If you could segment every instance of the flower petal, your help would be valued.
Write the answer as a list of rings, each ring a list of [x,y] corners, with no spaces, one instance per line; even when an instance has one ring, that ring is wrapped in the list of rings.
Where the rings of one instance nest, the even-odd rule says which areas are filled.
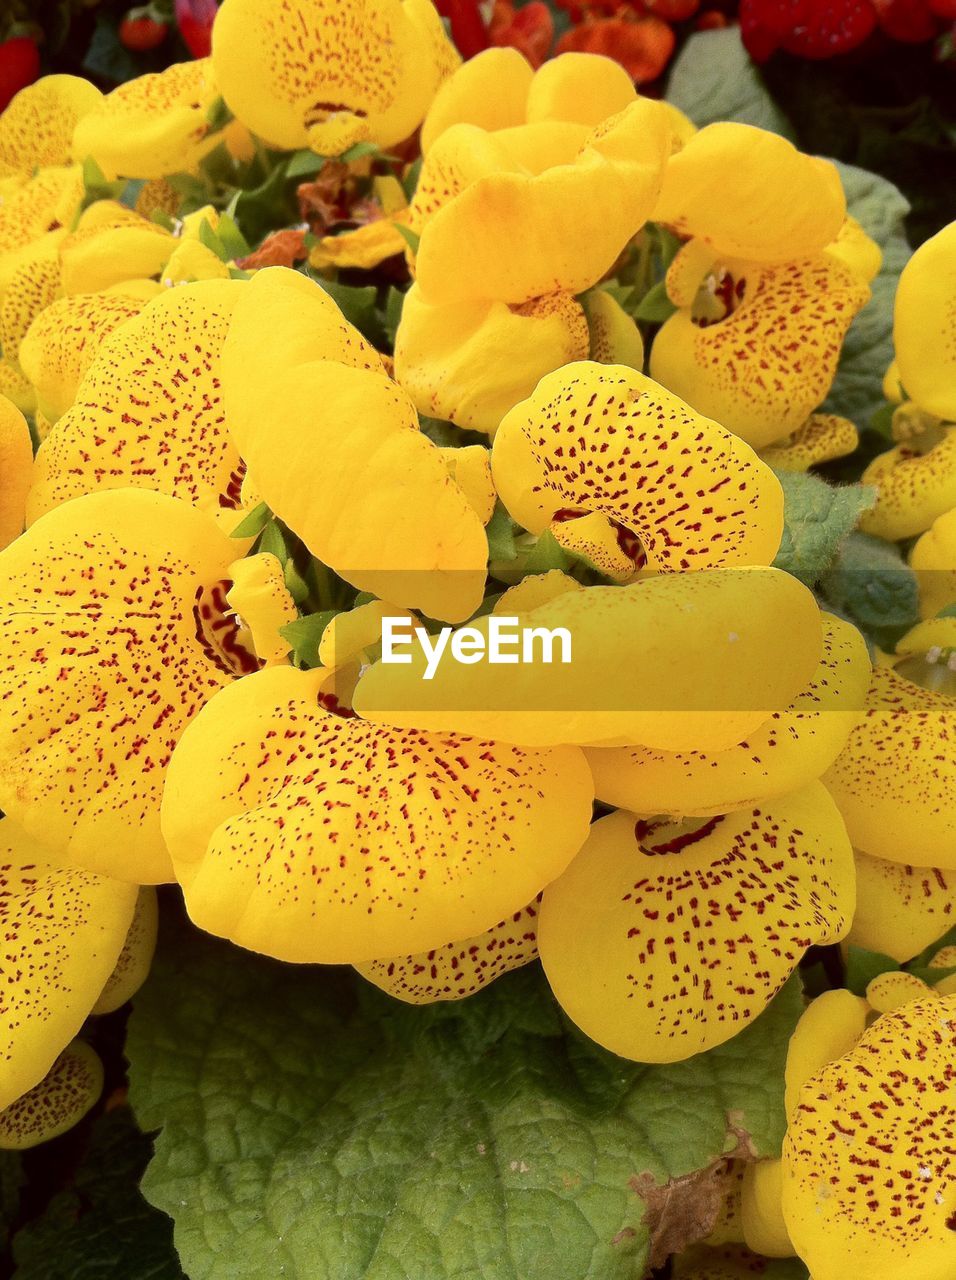
[[[213,617],[203,626],[238,544],[221,534],[209,517],[164,495],[127,490],[79,498],[50,512],[0,554],[0,805],[23,826],[77,865],[146,884],[170,878],[170,864],[159,830],[159,804],[168,757],[182,730],[206,699],[238,673],[229,663]]]
[[[80,166],[42,168],[28,181],[0,200],[0,255],[21,248],[45,233],[70,225],[85,193]]]
[[[863,638],[853,625],[824,613],[824,653],[815,675],[785,711],[775,713],[744,741],[724,751],[675,753],[640,747],[588,750],[598,800],[635,811],[706,816],[762,802],[799,788],[820,777],[834,761],[861,715],[870,677],[869,655]]]
[[[0,549],[6,546],[23,532],[27,494],[30,486],[33,464],[33,451],[29,428],[24,416],[10,400],[0,396],[0,490]]]
[[[44,1079],[0,1112],[0,1150],[21,1150],[31,1148],[65,1133],[76,1125],[93,1107],[102,1093],[104,1077],[102,1062],[92,1047],[82,1040],[74,1040],[59,1056]]]
[[[769,448],[761,451],[761,459],[776,471],[804,472],[815,466],[853,453],[859,442],[859,434],[855,425],[849,419],[831,414],[815,413],[788,438]]]
[[[496,488],[512,516],[530,532],[541,532],[559,510],[598,511],[621,524],[641,540],[650,567],[662,570],[702,569],[725,565],[770,563],[777,551],[783,525],[783,498],[779,482],[746,444],[687,407],[674,395],[635,369],[581,362],[543,377],[531,397],[507,415],[496,436],[492,459]]]
[[[113,1012],[132,998],[144,983],[150,971],[158,935],[158,901],[156,891],[152,886],[143,886],[136,897],[135,908],[123,946],[115,965],[91,1011],[94,1016]]]
[[[956,873],[929,867],[917,868],[856,852],[858,897],[856,912],[848,942],[891,957],[902,963],[911,959],[944,935],[956,921]]]
[[[492,47],[482,51],[462,64],[439,88],[429,108],[421,130],[421,151],[425,156],[437,138],[453,124],[469,123],[491,132],[525,123],[528,93],[534,72],[526,59],[517,49]]]
[[[853,854],[835,806],[820,783],[760,807],[693,823],[683,832],[679,824],[642,822],[623,810],[595,822],[588,841],[566,872],[545,890],[539,917],[539,951],[551,987],[568,1016],[589,1036],[613,1052],[641,1062],[675,1062],[729,1040],[761,1013],[812,945],[839,941],[850,925],[854,895]]]
[[[0,821],[0,920],[3,936],[0,963],[4,992],[0,1007],[0,1106],[5,1107],[40,1081],[90,1013],[119,956],[133,916],[137,888],[74,868],[61,866],[7,817]]]
[[[843,1280],[848,1274],[893,1276],[894,1280],[948,1280],[953,1273],[954,1245],[952,1221],[956,1205],[953,1149],[956,1143],[956,998],[918,1000],[878,1019],[847,1054],[823,1068],[802,1087],[785,1139],[783,1200],[785,1220],[797,1250],[817,1280]]]
[[[355,966],[361,975],[392,996],[411,1004],[427,1004],[440,1001],[462,999],[477,992],[504,974],[532,962],[538,955],[536,933],[539,897],[535,901],[484,932],[430,951],[396,958],[375,960]]]
[[[568,52],[549,59],[536,72],[528,90],[525,119],[530,123],[552,120],[579,123],[592,128],[627,108],[637,97],[633,82],[624,67],[611,58],[589,53]]]
[[[102,97],[100,91],[87,80],[71,75],[47,75],[17,93],[0,115],[0,177],[18,173],[30,177],[38,167],[66,165],[72,160],[72,138],[77,121],[100,104]]]
[[[232,312],[247,285],[237,281],[212,281],[164,291],[102,344],[77,390],[75,401],[50,433],[38,453],[28,513],[31,522],[60,503],[97,490],[133,487],[158,490],[199,506],[235,505],[240,457],[226,430],[220,383],[220,362]]]
[[[910,397],[925,411],[952,421],[956,419],[956,320],[952,302],[956,289],[956,222],[952,222],[918,248],[904,268],[899,281],[894,308],[894,342],[898,377]]]
[[[381,956],[419,952],[482,931],[523,906],[565,867],[586,837],[593,791],[583,755],[572,747],[533,752],[458,736],[392,731],[325,712],[317,698],[327,672],[273,668],[237,682],[198,717],[174,755],[163,805],[163,827],[191,917],[201,927],[249,948],[292,961],[361,963]]]
[[[920,613],[923,618],[930,618],[951,604],[956,603],[956,508],[937,517],[927,532],[920,537],[914,546],[910,555],[910,564],[916,575],[920,598]]]
[[[861,515],[860,526],[865,532],[893,541],[911,537],[923,533],[940,517],[956,507],[956,427],[941,428],[939,441],[925,451],[906,443],[898,444],[873,459],[862,474],[863,483],[876,485],[877,499],[875,506]]]

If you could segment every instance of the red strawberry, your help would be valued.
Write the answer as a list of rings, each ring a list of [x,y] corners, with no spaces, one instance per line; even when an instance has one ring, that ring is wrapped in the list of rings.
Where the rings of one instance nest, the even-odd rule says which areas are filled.
[[[135,52],[144,52],[155,48],[164,41],[168,32],[168,25],[156,17],[149,5],[129,10],[119,24],[118,31],[119,40],[124,47]]]
[[[871,0],[741,0],[740,13],[742,36],[746,46],[756,60],[763,61],[779,47],[798,56],[813,59],[825,59],[856,48],[871,34],[876,25],[876,13]]]
[[[894,39],[904,42],[917,43],[932,40],[938,33],[938,23],[926,0],[873,0],[880,26]]]

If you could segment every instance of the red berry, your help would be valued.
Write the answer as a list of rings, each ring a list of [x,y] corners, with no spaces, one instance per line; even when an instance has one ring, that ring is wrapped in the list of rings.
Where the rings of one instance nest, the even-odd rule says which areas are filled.
[[[121,44],[130,51],[143,52],[156,48],[166,38],[168,26],[154,18],[148,8],[130,9],[119,24],[118,33]]]
[[[876,25],[876,13],[871,0],[741,0],[740,15],[742,36],[746,46],[756,60],[764,60],[777,48],[782,48],[795,55],[812,59],[826,59],[857,47],[871,34]]]
[[[893,39],[904,42],[917,43],[932,40],[938,33],[938,24],[926,0],[873,0],[880,25]]]
[[[21,89],[34,82],[39,75],[40,65],[39,53],[36,43],[27,37],[14,37],[0,44],[0,111],[4,110],[11,100]]]
[[[211,53],[212,31],[218,7],[217,0],[176,0],[175,7],[176,21],[183,39],[194,58],[206,58]]]
[[[956,21],[956,0],[929,0],[929,7],[936,16],[945,20]]]

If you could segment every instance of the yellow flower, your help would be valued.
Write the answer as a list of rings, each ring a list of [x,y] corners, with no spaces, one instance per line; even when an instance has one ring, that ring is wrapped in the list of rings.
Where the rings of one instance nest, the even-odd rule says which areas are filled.
[[[587,319],[581,305],[569,293],[558,293],[513,306],[500,301],[478,300],[430,306],[416,284],[406,294],[395,346],[395,376],[422,414],[455,422],[461,427],[493,434],[509,409],[532,394],[542,375],[588,356],[590,344]]]
[[[956,1180],[952,1167],[956,1128],[956,996],[940,998],[934,993],[881,1016],[850,1049],[803,1082],[792,1110],[783,1151],[783,1214],[794,1246],[817,1280],[843,1280],[848,1274],[893,1276],[893,1280],[949,1280],[953,1273],[953,1215],[956,1210]]]
[[[956,921],[956,876],[953,872],[930,867],[915,867],[857,852],[857,908],[848,942],[892,957],[902,963],[912,959],[945,933]]]
[[[956,870],[956,703],[947,656],[956,646],[956,619],[920,623],[899,642],[893,665],[874,668],[863,717],[825,779],[842,812],[855,847],[869,855],[905,865]]]
[[[209,113],[218,95],[209,58],[171,65],[161,72],[146,74],[120,84],[78,122],[73,139],[73,153],[77,161],[93,158],[107,178],[158,179],[182,172],[193,172],[204,156],[219,143],[221,135],[210,128]]]
[[[923,618],[930,618],[956,601],[956,507],[936,518],[929,530],[918,539],[911,552],[910,563],[917,577],[920,599],[920,613]]]
[[[225,597],[240,621],[240,633],[249,632],[252,650],[265,665],[277,665],[287,659],[291,646],[280,634],[280,628],[296,619],[298,615],[293,599],[285,586],[283,568],[277,557],[269,553],[260,553],[235,561],[230,567],[231,588]]]
[[[956,420],[956,315],[953,308],[953,297],[956,292],[956,222],[952,222],[918,248],[902,271],[897,290],[894,313],[894,341],[898,379],[908,395],[925,412],[950,421]]]
[[[163,802],[163,829],[191,918],[204,929],[246,947],[292,961],[354,963],[427,950],[482,932],[521,908],[565,868],[587,834],[593,793],[586,763],[577,749],[527,750],[455,735],[391,730],[325,711],[320,698],[329,673],[276,667],[239,681],[206,707],[174,752]]]
[[[226,429],[220,382],[221,357],[233,309],[246,285],[238,281],[212,281],[162,292],[103,342],[77,390],[74,402],[46,438],[38,453],[28,505],[29,521],[71,498],[99,490],[131,487],[153,489],[211,509],[238,506],[241,462]]]
[[[837,809],[819,782],[808,787],[752,808],[687,823],[640,819],[623,809],[595,823],[583,848],[565,873],[545,889],[539,914],[538,945],[546,975],[564,1012],[592,1039],[624,1057],[647,1062],[676,1062],[728,1040],[761,1013],[812,945],[837,942],[849,928],[855,898],[852,851]]]
[[[543,377],[531,397],[508,413],[495,438],[492,459],[496,487],[511,516],[532,533],[543,532],[558,512],[578,514],[598,511],[631,533],[639,542],[649,568],[665,571],[703,569],[742,564],[769,564],[777,552],[783,525],[783,501],[780,483],[745,443],[694,411],[654,380],[628,367],[579,362]]]
[[[354,706],[359,715],[379,723],[438,732],[455,731],[524,744],[547,745],[565,742],[609,746],[639,743],[671,751],[718,751],[741,742],[775,711],[787,707],[812,678],[822,654],[820,614],[811,594],[793,577],[773,568],[750,567],[667,574],[619,587],[589,587],[526,606],[515,600],[513,614],[523,628],[565,629],[570,635],[570,662],[532,662],[508,667],[487,661],[490,618],[481,616],[469,624],[484,645],[484,657],[471,665],[440,661],[427,681],[425,651],[413,645],[410,665],[376,663],[364,673],[355,691]],[[780,635],[787,635],[787,663],[779,661]]]
[[[530,963],[537,958],[537,917],[540,895],[532,903],[480,934],[425,952],[393,958],[373,960],[356,966],[359,972],[372,983],[396,998],[412,1004],[423,1004],[466,998],[506,973]]]
[[[79,386],[99,351],[114,331],[143,310],[147,300],[125,282],[113,290],[58,299],[38,314],[20,344],[19,357],[20,367],[35,389],[38,409],[51,423],[55,423],[73,404]]]
[[[96,87],[84,79],[70,75],[48,75],[18,92],[0,116],[0,179],[18,175],[29,179],[37,168],[67,165],[75,158],[72,153],[73,132],[78,121],[101,103],[102,95]]]
[[[345,6],[334,0],[293,0],[278,10],[272,0],[224,0],[213,31],[213,65],[224,99],[236,117],[269,144],[285,149],[309,148],[321,155],[337,155],[361,140],[388,147],[408,138],[420,124],[439,84],[460,61],[430,0],[356,0]]]
[[[667,112],[657,103],[642,98],[590,131],[584,125],[544,121],[490,133],[468,124],[456,125],[442,133],[424,161],[408,222],[421,237],[416,258],[416,274],[423,296],[433,305],[487,298],[517,304],[557,292],[580,293],[599,280],[650,214],[671,140]]]
[[[864,531],[889,540],[899,540],[923,533],[939,518],[956,507],[956,426],[950,426],[924,414],[909,401],[894,414],[894,432],[900,442],[873,460],[864,471],[862,481],[877,488],[877,503],[861,517],[860,526]]]
[[[77,868],[65,866],[6,817],[0,823],[3,876],[0,910],[4,940],[3,969],[5,992],[0,1014],[3,1047],[0,1056],[0,1107],[6,1108],[42,1080],[92,1010],[116,964],[133,918],[137,888]]]
[[[157,940],[159,917],[157,891],[151,886],[143,886],[138,891],[133,916],[121,951],[115,965],[91,1011],[94,1016],[112,1012],[118,1009],[135,995],[149,975]]]
[[[869,289],[850,267],[828,254],[768,264],[701,254],[698,241],[676,257],[667,276],[668,292],[680,309],[665,322],[654,340],[650,361],[651,374],[705,415],[712,417],[759,449],[799,430],[827,395],[835,375],[843,340],[854,317],[870,297]]]
[[[775,713],[742,742],[722,751],[677,753],[641,747],[587,750],[598,800],[635,811],[707,816],[767,800],[799,788],[820,777],[834,761],[861,715],[870,675],[870,664],[864,640],[852,625],[824,613],[824,655],[812,679],[785,711]]]
[[[167,230],[113,201],[96,201],[81,214],[75,229],[59,246],[61,291],[67,296],[80,293],[95,293],[130,280],[157,278],[177,243]]]
[[[33,464],[33,451],[29,428],[24,416],[10,400],[0,395],[0,489],[0,550],[21,534],[24,526],[27,495],[30,487]]]
[[[21,248],[47,232],[70,226],[79,208],[85,190],[80,166],[43,167],[29,180],[21,184],[11,193],[0,199],[0,256]]]
[[[691,137],[668,161],[660,195],[651,217],[684,237],[698,238],[712,248],[718,257],[763,264],[782,264],[814,257],[838,237],[846,216],[846,202],[838,172],[831,162],[802,154],[783,137],[752,126],[731,122],[720,122],[706,126]]]
[[[357,588],[402,606],[420,608],[429,616],[458,622],[471,615],[482,600],[486,575],[487,540],[481,520],[449,473],[439,450],[420,432],[417,414],[404,392],[387,376],[381,358],[345,320],[327,293],[302,275],[281,267],[262,270],[242,289],[223,354],[223,382],[228,428],[262,497],[317,558]],[[276,413],[275,386],[282,385],[282,412]]]
[[[176,244],[162,272],[162,282],[164,286],[171,286],[198,281],[230,278],[229,264],[223,261],[212,249],[193,238],[184,238]]]
[[[159,806],[168,758],[186,723],[216,690],[259,663],[236,643],[236,626],[225,603],[229,567],[241,546],[221,533],[207,516],[163,494],[127,490],[80,497],[48,513],[0,554],[0,806],[18,823],[73,864],[131,881],[152,883],[171,878],[171,865],[159,830]]]
[[[26,1093],[0,1112],[0,1150],[28,1149],[66,1133],[88,1113],[98,1100],[103,1089],[104,1073],[102,1063],[95,1051],[84,1041],[76,1039],[61,1053],[45,1077]]]

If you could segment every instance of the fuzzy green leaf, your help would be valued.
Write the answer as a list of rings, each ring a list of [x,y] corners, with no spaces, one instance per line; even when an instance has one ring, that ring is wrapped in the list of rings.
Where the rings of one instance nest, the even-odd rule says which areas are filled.
[[[895,546],[874,537],[857,532],[850,535],[820,585],[826,599],[838,613],[850,619],[880,648],[891,650],[898,639],[919,620],[918,591],[915,575]]]
[[[794,981],[756,1023],[726,1045],[684,1063],[659,1068],[630,1063],[599,1050],[564,1022],[536,965],[507,976],[468,1001],[428,1007],[402,1006],[342,970],[279,964],[176,926],[167,926],[152,975],[136,1000],[128,1042],[133,1103],[142,1126],[162,1129],[142,1188],[150,1202],[172,1215],[182,1264],[194,1280],[408,1280],[631,1280],[642,1274],[650,1244],[645,1195],[708,1168],[742,1143],[756,1156],[778,1153],[783,1131],[783,1068],[787,1042],[803,1003]]]
[[[683,111],[700,127],[718,120],[731,120],[757,126],[793,139],[793,132],[788,120],[772,99],[757,68],[750,59],[740,39],[739,28],[731,28],[693,34],[673,64],[667,96],[668,100]]]
[[[861,485],[833,486],[811,473],[781,473],[777,474],[784,491],[785,507],[785,526],[780,548],[774,563],[811,585],[820,579],[830,567],[841,545],[854,528],[861,514],[872,506],[875,500],[875,490]]]

